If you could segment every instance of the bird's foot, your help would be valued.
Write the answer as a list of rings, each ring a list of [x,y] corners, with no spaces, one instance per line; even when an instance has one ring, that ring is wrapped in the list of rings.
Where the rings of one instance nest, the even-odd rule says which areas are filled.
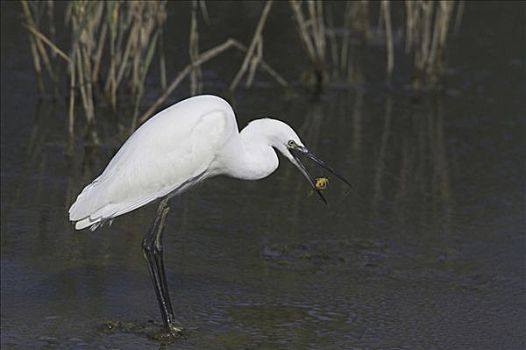
[[[182,327],[178,327],[171,323],[170,322],[168,327],[164,327],[158,323],[153,321],[144,322],[134,321],[119,321],[109,320],[100,325],[99,330],[108,334],[113,334],[122,332],[125,333],[130,333],[138,335],[143,335],[151,339],[162,342],[172,342],[187,335],[186,331]]]
[[[184,331],[184,328],[175,326],[174,324],[169,324],[168,329],[169,333],[175,336],[179,336],[183,335]]]
[[[154,339],[163,342],[171,342],[177,339],[185,336],[185,333],[184,328],[175,326],[173,323],[169,323],[162,331],[151,336]]]

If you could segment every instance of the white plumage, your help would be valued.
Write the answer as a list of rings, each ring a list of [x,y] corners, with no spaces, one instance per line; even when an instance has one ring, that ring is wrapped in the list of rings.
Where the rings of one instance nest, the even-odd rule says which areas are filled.
[[[180,193],[202,179],[221,174],[243,179],[258,179],[268,176],[278,167],[278,159],[273,147],[277,149],[296,165],[296,160],[290,152],[286,142],[293,140],[297,146],[304,146],[296,134],[286,123],[273,119],[261,119],[253,121],[239,133],[235,115],[230,105],[224,100],[215,96],[203,95],[186,99],[160,112],[151,118],[133,133],[113,158],[100,176],[84,188],[69,210],[69,220],[76,222],[75,228],[79,230],[88,227],[95,229],[102,223],[138,208],[159,198]]]

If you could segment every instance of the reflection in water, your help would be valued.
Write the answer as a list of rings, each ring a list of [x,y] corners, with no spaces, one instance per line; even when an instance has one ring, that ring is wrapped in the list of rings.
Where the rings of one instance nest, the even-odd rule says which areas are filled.
[[[401,139],[396,142],[398,146],[396,152],[399,156],[399,170],[393,174],[398,178],[397,184],[393,184],[395,189],[393,201],[393,207],[401,227],[410,227],[409,222],[417,220],[420,230],[419,234],[426,234],[432,237],[441,234],[450,234],[453,199],[450,188],[449,160],[448,155],[453,154],[453,150],[446,149],[446,140],[449,136],[445,134],[443,119],[443,102],[441,96],[432,96],[423,102],[426,105],[413,107],[408,117],[408,123],[403,124],[403,132],[397,134]]]
[[[325,151],[322,157],[330,156],[333,164],[336,168],[345,167],[354,185],[353,193],[354,201],[366,198],[366,202],[353,203],[354,207],[349,209],[358,211],[370,219],[370,223],[377,223],[388,217],[393,219],[399,226],[399,230],[418,230],[410,234],[425,234],[435,238],[437,234],[450,232],[452,226],[453,196],[451,192],[450,164],[449,154],[453,154],[454,150],[446,148],[448,135],[445,133],[443,117],[443,97],[439,95],[426,98],[420,105],[413,105],[408,97],[395,104],[392,95],[386,94],[382,104],[384,111],[381,123],[370,120],[376,117],[362,107],[368,98],[364,89],[338,91],[335,100],[313,102],[307,107],[299,133],[308,147],[318,152]],[[288,181],[281,184],[285,186],[295,180],[294,200],[289,212],[293,218],[292,222],[299,222],[301,214],[300,209],[305,199],[305,184],[297,180],[295,169],[290,168],[286,173]],[[322,143],[327,141],[331,137],[332,149],[325,150]],[[350,202],[350,198],[337,198],[335,203]],[[405,104],[410,105],[405,116],[400,108]],[[333,152],[339,149],[348,149],[349,153]],[[280,192],[285,193],[291,190],[282,186]],[[370,119],[364,129],[362,119]],[[345,128],[346,132],[334,132]],[[397,112],[394,116],[393,108],[397,108]],[[295,232],[293,227],[288,228]]]
[[[374,182],[373,186],[372,209],[373,215],[376,215],[378,208],[379,202],[383,199],[382,186],[382,178],[385,173],[385,169],[386,155],[389,138],[391,131],[392,105],[392,101],[391,96],[387,96],[387,99],[385,103],[385,118],[382,129],[378,155],[377,156],[375,168]]]

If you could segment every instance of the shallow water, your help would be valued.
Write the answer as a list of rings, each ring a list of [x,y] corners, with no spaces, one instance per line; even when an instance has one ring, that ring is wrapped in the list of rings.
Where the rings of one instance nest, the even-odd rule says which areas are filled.
[[[467,5],[462,29],[451,46],[448,88],[443,94],[423,97],[417,104],[400,85],[390,89],[372,78],[384,64],[374,50],[355,67],[364,77],[350,86],[333,84],[316,103],[302,92],[286,93],[261,76],[256,88],[238,92],[233,103],[241,126],[255,117],[273,115],[293,125],[307,145],[351,180],[354,189],[350,192],[336,179],[329,179],[327,208],[317,199],[299,173],[282,158],[279,170],[269,178],[253,183],[224,178],[211,179],[175,201],[167,225],[165,240],[167,274],[177,319],[188,332],[173,344],[161,344],[138,332],[103,332],[100,327],[108,320],[147,325],[150,320],[159,321],[159,312],[139,244],[153,217],[154,205],[116,219],[112,226],[92,232],[75,232],[65,213],[79,191],[101,171],[115,151],[115,124],[102,125],[103,146],[87,152],[80,142],[76,146],[78,157],[66,158],[65,117],[62,105],[38,100],[26,39],[17,19],[18,3],[2,4],[1,127],[1,260],[1,346],[7,349],[221,349],[525,349],[525,162],[525,52],[524,5]],[[206,67],[209,75],[235,71],[238,64],[219,61]],[[269,30],[268,52],[283,50],[286,44],[272,38],[280,35],[277,27]],[[219,93],[227,82],[213,78],[208,92]],[[282,71],[304,68],[292,58],[283,62]]]

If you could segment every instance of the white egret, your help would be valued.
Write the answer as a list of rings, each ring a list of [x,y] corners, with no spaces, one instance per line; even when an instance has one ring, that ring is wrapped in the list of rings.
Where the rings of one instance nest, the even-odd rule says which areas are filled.
[[[105,222],[161,198],[154,224],[144,237],[142,245],[158,300],[164,326],[172,334],[177,333],[164,270],[162,238],[165,219],[169,209],[168,200],[188,189],[196,183],[212,176],[223,175],[246,180],[262,179],[276,170],[278,166],[277,150],[298,168],[325,203],[322,193],[299,159],[298,155],[304,155],[329,171],[349,185],[347,181],[309,151],[292,128],[282,121],[267,118],[254,120],[239,132],[235,115],[230,105],[219,96],[203,95],[189,98],[173,105],[152,117],[133,133],[111,160],[101,175],[83,189],[69,210],[69,219],[74,222],[77,230],[89,227],[93,230]]]

